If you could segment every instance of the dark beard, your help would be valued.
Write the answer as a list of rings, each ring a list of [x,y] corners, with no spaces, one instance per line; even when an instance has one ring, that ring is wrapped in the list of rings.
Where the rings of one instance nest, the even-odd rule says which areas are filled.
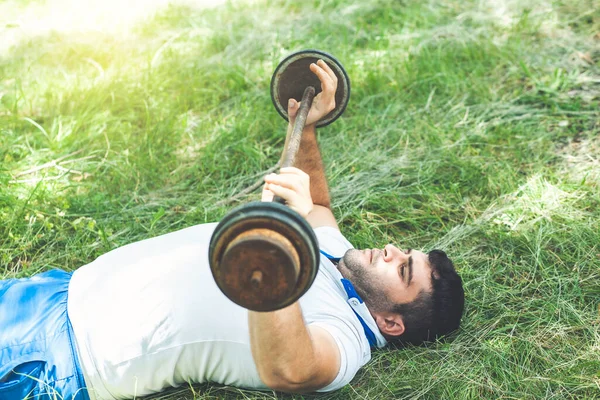
[[[383,292],[383,283],[370,273],[369,264],[365,262],[359,250],[351,249],[345,253],[338,266],[343,277],[350,280],[359,296],[364,301],[371,311],[386,311],[390,310],[392,305]]]

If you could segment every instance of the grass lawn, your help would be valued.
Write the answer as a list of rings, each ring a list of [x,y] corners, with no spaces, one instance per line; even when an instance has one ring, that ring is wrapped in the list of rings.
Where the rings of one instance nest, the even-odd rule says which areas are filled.
[[[151,0],[139,18],[125,18],[131,9],[114,1],[112,13],[121,17],[119,28],[99,11],[68,10],[64,0],[12,0],[0,4],[0,115],[0,278],[24,277],[53,268],[73,270],[118,246],[192,225],[217,220],[236,204],[259,198],[257,191],[232,204],[219,203],[252,184],[279,160],[286,126],[270,103],[269,81],[276,64],[289,52],[312,47],[333,53],[344,65],[352,81],[352,98],[343,118],[318,133],[341,229],[356,247],[382,246],[389,242],[425,250],[441,248],[452,257],[465,283],[467,302],[462,328],[449,342],[405,349],[378,351],[350,385],[321,399],[479,398],[528,399],[600,398],[600,5],[597,0],[422,0],[233,1],[207,8],[192,0],[176,4]],[[303,398],[275,393],[261,393],[201,384],[157,397],[164,399],[242,398],[246,399]],[[97,27],[83,18],[105,17]]]

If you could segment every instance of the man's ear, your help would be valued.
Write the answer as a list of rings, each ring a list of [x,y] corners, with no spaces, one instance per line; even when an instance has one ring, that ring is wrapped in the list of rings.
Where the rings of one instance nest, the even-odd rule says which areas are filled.
[[[400,314],[394,313],[377,313],[375,316],[375,320],[380,330],[384,335],[389,336],[398,336],[404,333],[405,329],[404,323],[402,318]]]

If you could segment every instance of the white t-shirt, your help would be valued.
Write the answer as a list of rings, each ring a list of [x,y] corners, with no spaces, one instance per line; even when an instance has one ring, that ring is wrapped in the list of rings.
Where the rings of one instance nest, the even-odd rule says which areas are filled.
[[[74,272],[69,288],[68,311],[73,327],[85,378],[92,399],[122,399],[143,396],[186,383],[212,382],[246,388],[267,389],[259,377],[251,353],[247,311],[224,296],[213,279],[208,262],[209,241],[216,224],[203,224],[115,249]],[[334,338],[340,350],[341,368],[335,380],[321,391],[329,391],[344,387],[371,357],[370,347],[361,324],[346,301],[348,296],[335,282],[343,277],[328,259],[322,256],[319,271],[314,283],[300,301],[306,324],[316,324],[327,330]],[[342,256],[351,245],[338,230],[331,228],[316,228],[316,233],[321,249],[334,256]]]

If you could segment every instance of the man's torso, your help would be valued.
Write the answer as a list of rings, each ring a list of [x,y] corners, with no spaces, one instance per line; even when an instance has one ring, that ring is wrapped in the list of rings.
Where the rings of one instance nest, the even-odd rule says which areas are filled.
[[[246,310],[227,299],[216,286],[208,264],[208,244],[216,224],[204,224],[122,247],[104,255],[74,273],[69,290],[68,312],[73,325],[87,383],[97,398],[128,398],[145,395],[187,382],[212,382],[241,387],[266,388],[258,376],[251,352]],[[338,273],[329,262],[322,260],[319,273],[312,287],[300,301],[306,322],[319,324],[332,333],[342,354],[342,369],[334,384],[344,384],[370,356],[360,324],[346,303],[344,295],[334,283]],[[334,245],[340,250],[350,244],[340,239]],[[320,242],[330,241],[327,234],[318,234]]]

